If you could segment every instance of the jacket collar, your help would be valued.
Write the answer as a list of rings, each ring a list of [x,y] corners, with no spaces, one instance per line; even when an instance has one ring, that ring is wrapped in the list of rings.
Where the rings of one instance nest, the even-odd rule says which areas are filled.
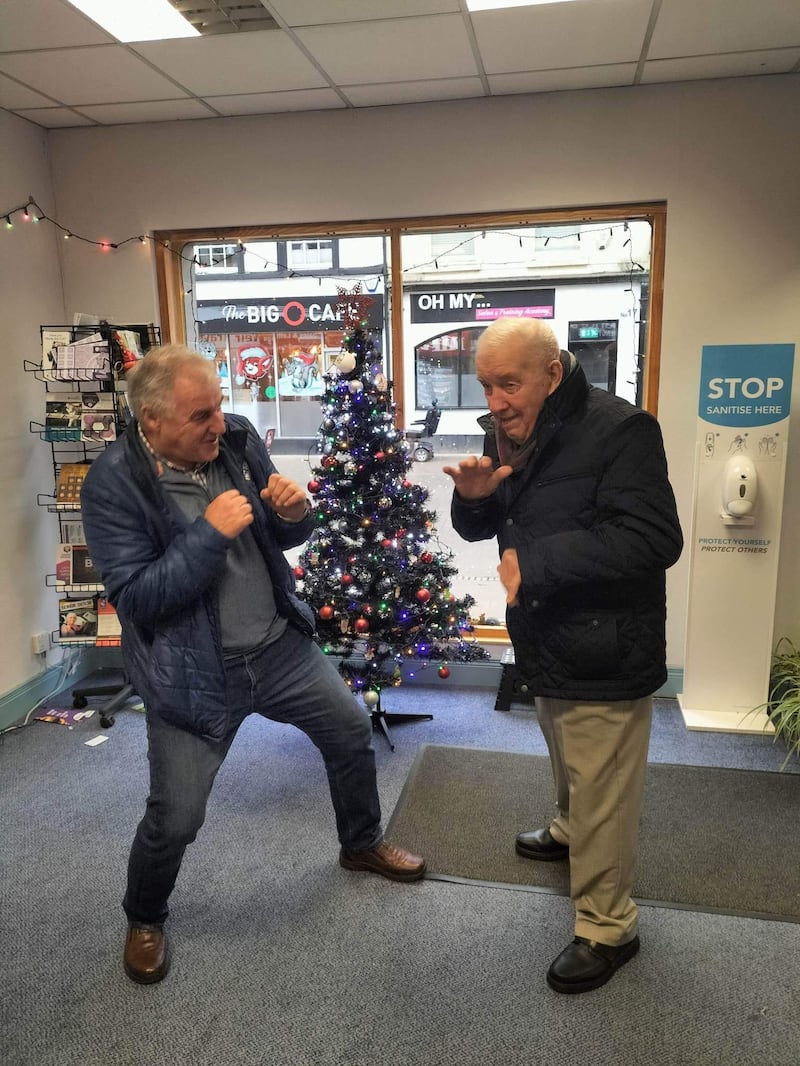
[[[153,482],[153,467],[146,449],[141,439],[137,420],[132,419],[125,431],[125,437],[133,463],[133,477],[143,489],[145,484]],[[230,423],[226,417],[226,431],[220,439],[220,458],[227,458],[240,468],[245,456],[247,437],[247,429]]]

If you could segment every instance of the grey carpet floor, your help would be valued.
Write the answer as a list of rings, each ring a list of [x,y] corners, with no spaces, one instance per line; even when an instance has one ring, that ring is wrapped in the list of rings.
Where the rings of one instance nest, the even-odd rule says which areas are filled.
[[[0,1058],[5,1066],[479,1066],[595,1066],[796,1066],[800,1035],[800,925],[653,907],[642,908],[642,952],[605,987],[584,997],[559,997],[543,981],[547,965],[571,937],[571,907],[563,897],[513,889],[432,881],[402,885],[340,869],[325,776],[316,750],[298,731],[254,718],[245,723],[218,778],[201,835],[189,849],[172,900],[173,969],[166,981],[150,988],[130,984],[120,968],[125,923],[120,905],[127,853],[147,792],[144,721],[136,712],[123,712],[105,735],[91,719],[72,729],[42,722],[2,737],[0,745]],[[396,728],[394,753],[375,735],[379,785],[385,815],[390,816],[421,744],[434,743],[544,754],[535,715],[525,708],[494,712],[494,693],[453,689],[443,685],[398,689],[386,696],[386,710],[431,711],[435,720]],[[658,701],[650,757],[656,761],[778,770],[784,754],[766,737],[687,734],[673,701]],[[85,743],[99,734],[109,739],[95,748]]]
[[[637,899],[747,915],[800,921],[800,838],[795,820],[800,804],[799,776],[745,770],[665,764],[649,764],[642,814],[638,874],[634,890]],[[549,760],[545,756],[426,744],[420,750],[387,829],[394,841],[426,856],[431,874],[549,889],[563,895],[569,895],[569,864],[534,862],[516,855],[512,841],[517,831],[547,825],[553,814],[553,788]]]

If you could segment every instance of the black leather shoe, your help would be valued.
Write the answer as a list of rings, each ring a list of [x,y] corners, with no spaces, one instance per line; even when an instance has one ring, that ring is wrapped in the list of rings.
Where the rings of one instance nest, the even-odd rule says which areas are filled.
[[[421,879],[425,873],[426,865],[424,859],[386,841],[382,841],[371,850],[355,852],[342,849],[340,853],[340,865],[347,869],[377,873],[391,880],[409,882]]]
[[[124,968],[127,975],[134,981],[141,984],[157,983],[165,977],[169,969],[169,955],[166,935],[160,926],[152,925],[129,925],[124,954]]]
[[[569,847],[555,840],[547,828],[517,834],[515,847],[518,854],[527,858],[543,861],[555,861],[569,858]]]
[[[630,942],[617,946],[608,945],[578,937],[554,960],[547,973],[547,984],[559,993],[580,993],[598,988],[607,982],[618,969],[638,953],[640,945],[639,937],[635,936]]]

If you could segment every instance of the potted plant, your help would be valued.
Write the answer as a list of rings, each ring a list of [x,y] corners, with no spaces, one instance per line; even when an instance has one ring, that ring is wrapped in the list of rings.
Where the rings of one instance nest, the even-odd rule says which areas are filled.
[[[782,637],[776,646],[771,667],[769,689],[769,698],[765,708],[775,730],[776,740],[779,736],[786,744],[789,750],[781,769],[785,769],[793,754],[800,756],[800,652],[789,638]]]

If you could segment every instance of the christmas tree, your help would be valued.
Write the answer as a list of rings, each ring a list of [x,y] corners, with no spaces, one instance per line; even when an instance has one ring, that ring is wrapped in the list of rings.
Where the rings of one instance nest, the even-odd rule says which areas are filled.
[[[396,426],[391,384],[385,373],[379,331],[369,328],[367,314],[374,301],[357,285],[350,291],[339,287],[337,309],[344,322],[343,348],[326,375],[318,440],[321,463],[314,467],[308,488],[315,500],[318,525],[294,569],[301,595],[316,612],[318,640],[327,654],[343,657],[340,670],[348,685],[374,699],[384,685],[396,685],[422,668],[436,666],[439,678],[449,677],[448,661],[465,662],[488,658],[488,653],[473,639],[469,611],[473,597],[455,598],[448,581],[456,572],[451,553],[436,542],[435,513],[424,508],[429,492],[409,479],[410,445]]]

